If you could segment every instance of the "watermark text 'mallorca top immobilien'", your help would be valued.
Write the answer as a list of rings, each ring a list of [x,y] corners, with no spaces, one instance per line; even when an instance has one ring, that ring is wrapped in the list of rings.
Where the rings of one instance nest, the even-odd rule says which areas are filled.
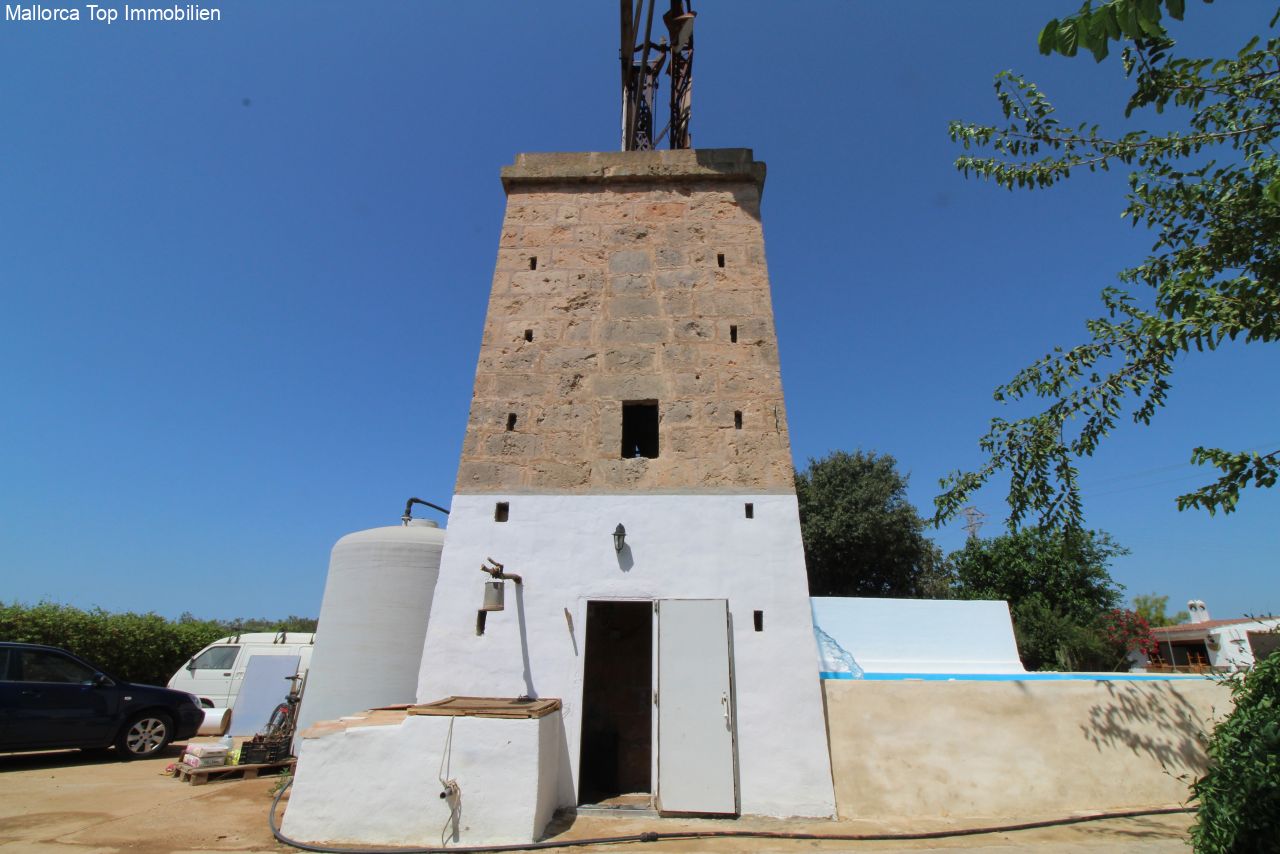
[[[217,7],[205,7],[195,4],[154,7],[141,7],[125,5],[119,8],[97,4],[87,4],[83,6],[51,7],[38,4],[5,4],[5,20],[11,22],[78,22],[82,20],[111,24],[119,20],[130,22],[215,22],[221,20],[221,10]]]

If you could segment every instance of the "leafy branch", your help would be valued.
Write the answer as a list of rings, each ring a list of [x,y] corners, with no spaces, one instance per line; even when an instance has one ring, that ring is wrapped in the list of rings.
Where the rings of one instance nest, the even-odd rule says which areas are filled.
[[[1224,473],[1216,481],[1194,492],[1179,496],[1177,500],[1179,510],[1197,507],[1207,510],[1212,515],[1219,506],[1225,512],[1231,512],[1237,504],[1240,489],[1249,486],[1268,488],[1276,484],[1280,449],[1261,456],[1255,452],[1235,453],[1213,448],[1198,447],[1194,450],[1192,460],[1197,464],[1209,463]]]
[[[1107,42],[1126,40],[1122,69],[1136,84],[1125,115],[1141,108],[1175,106],[1188,114],[1184,128],[1161,134],[1133,131],[1118,137],[1101,136],[1097,125],[1062,126],[1049,99],[1032,83],[1008,71],[997,75],[995,89],[1007,126],[951,123],[952,141],[988,152],[956,158],[957,169],[1007,188],[1043,189],[1080,169],[1132,168],[1123,216],[1155,232],[1151,253],[1142,263],[1118,273],[1119,284],[1102,290],[1105,315],[1085,323],[1090,340],[1069,349],[1056,348],[994,391],[998,403],[1037,399],[1046,402],[1038,413],[1011,420],[995,418],[979,445],[988,459],[975,471],[953,473],[940,482],[944,492],[935,499],[937,523],[952,518],[997,471],[1008,470],[1012,528],[1033,514],[1044,525],[1079,528],[1084,520],[1075,460],[1092,454],[1122,416],[1144,425],[1166,404],[1177,356],[1219,348],[1227,341],[1274,342],[1280,334],[1280,159],[1273,144],[1280,129],[1280,39],[1252,39],[1233,57],[1219,60],[1178,58],[1160,20],[1160,9],[1180,20],[1185,5],[1171,0],[1113,0],[1094,9],[1088,1],[1072,18],[1051,22],[1040,35],[1041,51],[1071,56],[1082,45],[1103,59]],[[1191,462],[1212,465],[1223,473],[1216,481],[1178,498],[1178,508],[1234,511],[1241,489],[1272,487],[1280,470],[1279,452],[1264,454],[1196,448]],[[1221,162],[1208,156],[1214,150],[1224,152]]]
[[[1129,39],[1140,42],[1146,40],[1167,40],[1167,33],[1162,23],[1162,6],[1172,19],[1182,20],[1185,12],[1185,0],[1109,0],[1094,10],[1091,0],[1087,0],[1076,13],[1061,20],[1053,19],[1042,28],[1038,38],[1040,53],[1047,55],[1055,52],[1073,58],[1081,47],[1093,53],[1096,62],[1101,62],[1109,55],[1109,42]]]

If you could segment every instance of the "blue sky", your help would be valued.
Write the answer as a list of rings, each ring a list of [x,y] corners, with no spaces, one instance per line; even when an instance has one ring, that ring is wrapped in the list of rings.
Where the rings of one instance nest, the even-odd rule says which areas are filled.
[[[518,152],[616,149],[617,13],[614,3],[224,2],[220,23],[0,23],[0,293],[0,598],[219,617],[318,613],[330,546],[347,532],[395,522],[408,495],[450,501],[504,202],[497,171]],[[1034,37],[1047,18],[1074,10],[1076,3],[700,2],[692,136],[696,147],[749,146],[770,168],[762,210],[796,462],[842,448],[891,453],[911,476],[911,499],[928,514],[940,475],[978,463],[977,439],[998,410],[990,390],[1053,345],[1077,343],[1115,271],[1142,258],[1152,238],[1121,223],[1122,175],[1082,175],[1046,193],[1010,193],[957,174],[948,120],[996,121],[992,75],[1011,67],[1040,82],[1065,119],[1118,127],[1128,90],[1117,60],[1041,58]],[[1176,512],[1172,498],[1205,478],[1186,463],[1195,444],[1270,451],[1280,444],[1279,353],[1255,345],[1182,360],[1168,406],[1150,429],[1122,428],[1083,469],[1088,521],[1133,550],[1112,568],[1129,592],[1205,599],[1214,618],[1280,610],[1280,490],[1251,494],[1231,517]],[[1251,4],[1192,5],[1173,34],[1203,52],[1234,50],[1272,14]],[[1006,514],[1000,489],[977,497],[993,533]],[[963,543],[958,523],[934,534],[948,551]]]

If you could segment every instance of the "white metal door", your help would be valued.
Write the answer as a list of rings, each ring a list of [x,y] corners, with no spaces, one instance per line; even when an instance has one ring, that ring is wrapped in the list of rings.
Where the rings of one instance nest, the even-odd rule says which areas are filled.
[[[665,813],[737,814],[734,760],[734,715],[730,671],[730,653],[727,600],[661,600],[658,604],[658,809]]]

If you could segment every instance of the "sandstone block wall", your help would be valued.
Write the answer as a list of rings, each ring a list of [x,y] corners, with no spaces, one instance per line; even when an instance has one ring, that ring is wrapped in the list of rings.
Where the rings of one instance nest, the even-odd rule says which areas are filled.
[[[793,475],[759,210],[764,168],[739,149],[722,152],[634,152],[610,154],[524,155],[503,173],[508,197],[456,492],[793,491]],[[659,408],[659,456],[652,458],[622,458],[622,402],[657,401]]]

